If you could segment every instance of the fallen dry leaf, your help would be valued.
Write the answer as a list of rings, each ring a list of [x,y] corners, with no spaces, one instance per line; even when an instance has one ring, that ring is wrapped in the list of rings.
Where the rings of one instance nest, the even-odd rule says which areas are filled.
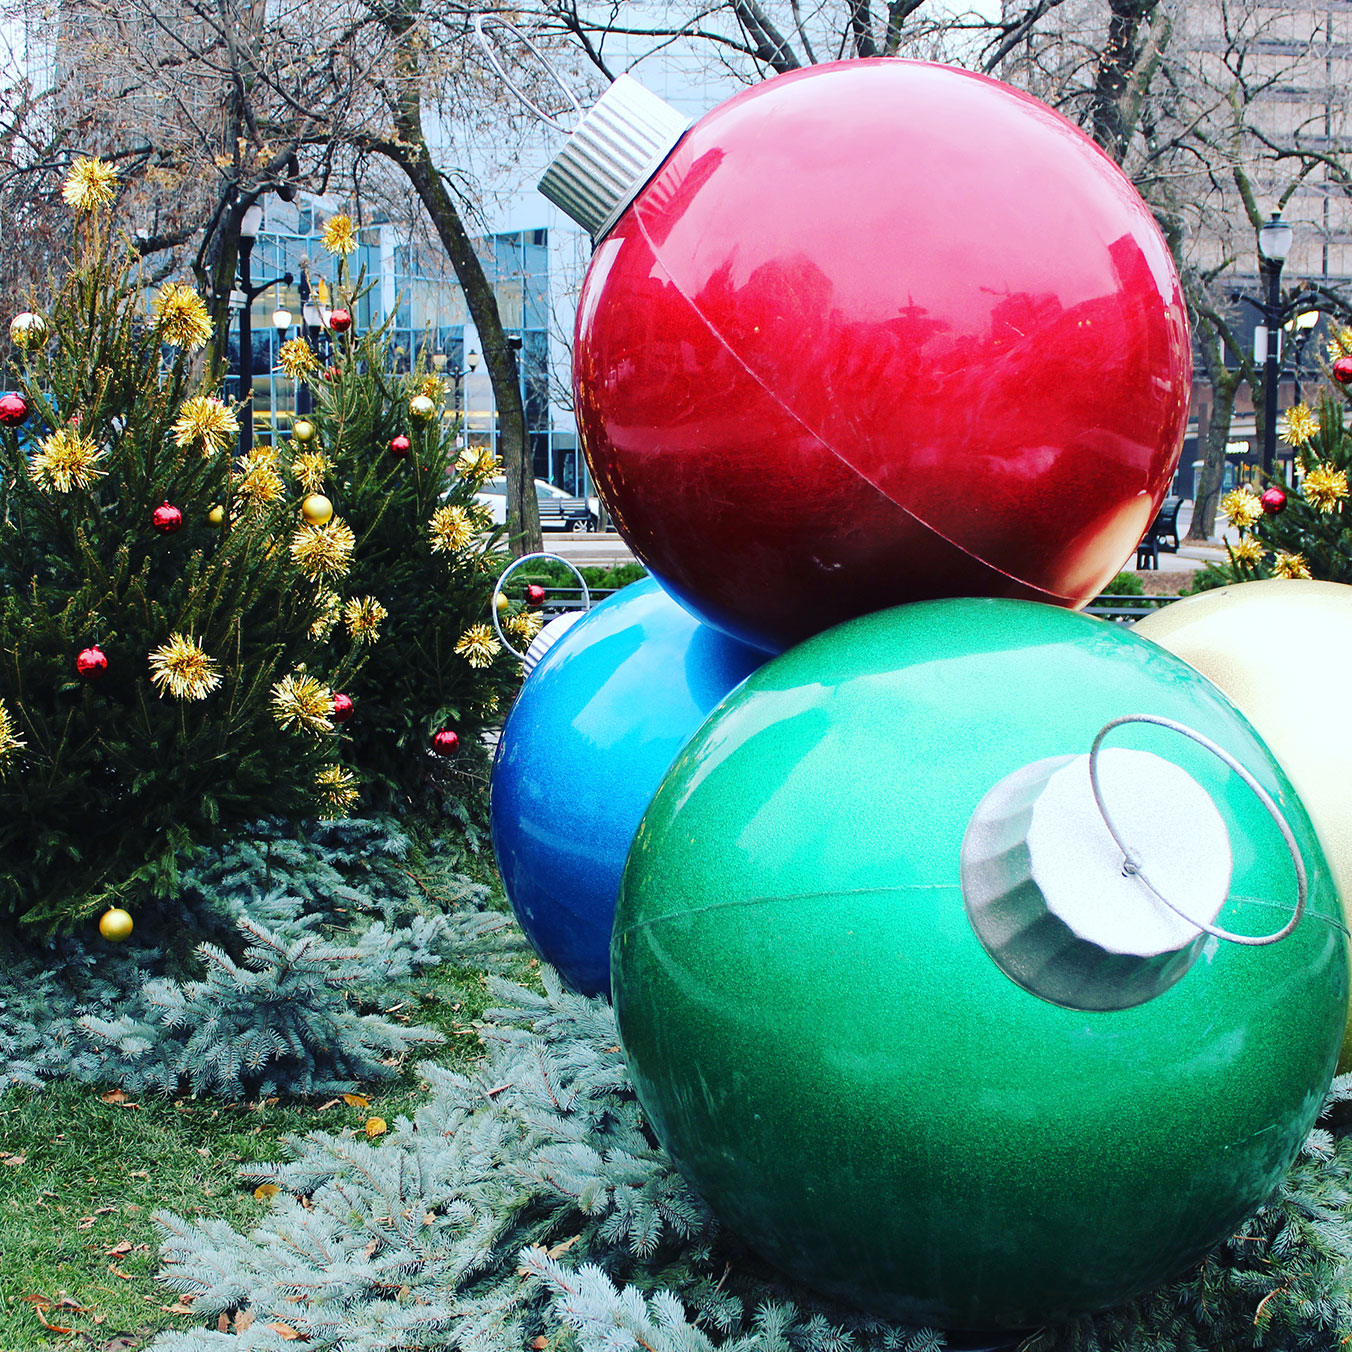
[[[131,1110],[141,1110],[141,1105],[131,1100],[129,1095],[121,1089],[104,1092],[100,1097],[101,1101]]]
[[[254,1312],[250,1307],[235,1311],[233,1326],[236,1333],[244,1332],[252,1325],[256,1317]]]
[[[165,1312],[177,1314],[190,1314],[194,1313],[190,1305],[186,1304],[181,1300],[179,1300],[170,1305],[161,1305],[160,1308]],[[222,1333],[227,1330],[221,1329]]]
[[[552,1259],[556,1259],[581,1240],[581,1235],[579,1234],[548,1249],[547,1256]]]
[[[270,1322],[265,1326],[277,1333],[280,1338],[287,1341],[296,1339],[300,1337],[299,1332],[291,1326],[280,1322]]]
[[[545,1336],[541,1335],[531,1341],[529,1346],[536,1352],[543,1352],[550,1345],[548,1340]]]
[[[94,1213],[95,1216],[103,1215],[114,1214],[118,1211],[117,1207],[109,1205],[97,1208]]]
[[[76,1229],[82,1231],[87,1230],[93,1227],[95,1223],[95,1218],[91,1216],[86,1217],[82,1217],[77,1223]]]
[[[123,1256],[132,1252],[133,1247],[130,1241],[124,1239],[114,1246],[105,1250],[105,1255],[114,1257]]]
[[[368,1138],[374,1138],[385,1133],[388,1130],[386,1121],[382,1118],[378,1117],[372,1117],[367,1119],[365,1126],[365,1130]]]
[[[135,1280],[134,1276],[125,1272],[113,1264],[109,1264],[107,1270],[113,1275],[128,1281]]]
[[[149,1176],[149,1172],[146,1170],[136,1170],[129,1173],[128,1177],[148,1180]]]
[[[50,1308],[55,1302],[49,1297],[40,1293],[34,1293],[22,1297],[21,1301],[43,1309]]]
[[[342,1096],[344,1102],[350,1107],[364,1108],[369,1106],[369,1099],[365,1096],[353,1093],[346,1093]]]
[[[228,1333],[230,1330],[230,1321],[229,1316],[224,1312],[220,1312],[217,1317],[217,1330],[221,1333]]]
[[[257,1201],[264,1202],[278,1195],[281,1190],[278,1185],[270,1183],[264,1183],[256,1187],[253,1193],[253,1195]]]
[[[66,1294],[62,1294],[61,1298],[57,1303],[58,1308],[70,1309],[75,1312],[85,1313],[89,1311],[89,1307],[82,1306],[78,1301]]]
[[[17,1153],[15,1154],[0,1154],[0,1164],[9,1167],[17,1167],[21,1166],[26,1162],[27,1156],[23,1153]]]

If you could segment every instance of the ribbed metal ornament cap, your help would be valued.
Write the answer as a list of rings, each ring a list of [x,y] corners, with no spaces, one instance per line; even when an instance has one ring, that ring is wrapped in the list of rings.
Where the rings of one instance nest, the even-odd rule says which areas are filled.
[[[622,74],[581,120],[538,184],[541,193],[589,232],[594,242],[598,242],[652,177],[689,126],[691,121],[633,78]]]

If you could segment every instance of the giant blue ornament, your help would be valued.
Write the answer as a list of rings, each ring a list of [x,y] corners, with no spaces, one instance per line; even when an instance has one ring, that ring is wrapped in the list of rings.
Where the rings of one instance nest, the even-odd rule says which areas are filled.
[[[716,704],[767,657],[699,623],[649,578],[620,590],[572,626],[545,654],[526,681],[504,727],[492,774],[491,817],[493,843],[504,885],[518,919],[537,952],[580,992],[595,994],[609,991],[609,948],[614,907],[626,855],[645,808],[678,753]]]
[[[629,858],[615,921],[612,983],[620,1030],[638,1095],[661,1142],[730,1228],[774,1264],[829,1296],[886,1316],[968,1329],[1033,1325],[1124,1301],[1171,1277],[1227,1236],[1275,1188],[1316,1118],[1338,1054],[1347,997],[1347,932],[1319,841],[1284,772],[1247,722],[1209,681],[1161,648],[1094,618],[1022,601],[952,600],[906,606],[841,624],[767,663],[716,711],[681,753],[646,813]],[[1137,858],[1132,874],[1090,798],[1086,756],[1104,725],[1127,714],[1163,718],[1206,737],[1246,770],[1286,820],[1308,876],[1308,907],[1285,939],[1251,948],[1197,930],[1137,892],[1146,876],[1215,927],[1265,937],[1289,922],[1298,892],[1292,856],[1261,798],[1216,755],[1170,727],[1134,722],[1111,728],[1099,763],[1105,804]]]

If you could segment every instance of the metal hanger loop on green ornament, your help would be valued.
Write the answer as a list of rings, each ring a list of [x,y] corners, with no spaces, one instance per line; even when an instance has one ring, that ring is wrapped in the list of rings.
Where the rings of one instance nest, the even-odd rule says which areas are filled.
[[[472,21],[475,36],[486,58],[507,89],[529,110],[545,123],[566,135],[573,130],[538,105],[508,73],[499,56],[493,41],[485,31],[490,27],[502,30],[525,47],[536,59],[544,71],[563,93],[580,121],[586,110],[566,82],[561,72],[527,36],[511,23],[495,15],[476,14]]]
[[[1124,857],[1123,874],[1138,878],[1158,901],[1199,930],[1220,939],[1246,946],[1263,946],[1277,942],[1289,935],[1300,922],[1307,902],[1308,880],[1303,858],[1293,832],[1277,804],[1250,772],[1222,747],[1198,731],[1174,720],[1158,715],[1134,714],[1116,718],[1104,725],[1095,738],[1089,754],[1089,771],[1091,788],[1096,805],[1105,825]],[[1123,838],[1107,807],[1099,778],[1099,759],[1105,739],[1117,728],[1134,723],[1155,725],[1188,738],[1212,754],[1238,775],[1260,801],[1280,831],[1293,863],[1297,886],[1297,900],[1292,916],[1282,928],[1267,935],[1251,936],[1238,934],[1188,915],[1155,887],[1142,869],[1137,855]]]
[[[571,561],[556,554],[545,552],[539,552],[522,556],[511,563],[500,575],[495,584],[490,605],[494,628],[500,641],[507,650],[520,661],[525,661],[527,653],[517,650],[505,635],[500,619],[497,598],[504,593],[504,587],[509,577],[520,567],[530,562],[544,560],[560,563],[570,570],[578,580],[582,594],[582,607],[584,612],[591,609],[591,597],[588,585],[580,571]]]

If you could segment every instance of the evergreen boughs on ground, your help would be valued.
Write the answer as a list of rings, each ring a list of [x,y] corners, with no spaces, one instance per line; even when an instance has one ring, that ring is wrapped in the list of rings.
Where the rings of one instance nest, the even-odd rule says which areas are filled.
[[[211,1327],[161,1338],[159,1352],[249,1352],[294,1344],[356,1352],[453,1347],[469,1352],[518,1352],[527,1346],[574,1347],[581,1352],[712,1352],[921,1351],[945,1346],[942,1335],[858,1318],[782,1283],[725,1235],[654,1143],[629,1085],[611,1010],[547,983],[546,996],[499,986],[510,1007],[492,1012],[482,1033],[490,1053],[472,1075],[422,1067],[433,1094],[425,1107],[376,1144],[318,1132],[292,1142],[289,1162],[246,1172],[247,1181],[281,1188],[266,1221],[247,1237],[220,1223],[192,1223],[161,1213],[165,1284],[186,1296]],[[1128,1307],[1032,1335],[1029,1352],[1151,1352],[1155,1349],[1332,1349],[1352,1333],[1352,1229],[1346,1216],[1352,1146],[1319,1129],[1276,1198],[1185,1280]]]
[[[406,1052],[441,1040],[437,1033],[397,1023],[378,1012],[396,1004],[411,978],[449,957],[491,965],[520,943],[507,915],[485,907],[487,891],[426,854],[387,822],[353,821],[319,825],[302,835],[280,823],[263,824],[183,871],[183,891],[154,927],[145,927],[128,948],[67,936],[47,945],[14,936],[0,942],[0,1087],[65,1077],[141,1091],[213,1093],[229,1101],[269,1093],[332,1093],[387,1076]]]

